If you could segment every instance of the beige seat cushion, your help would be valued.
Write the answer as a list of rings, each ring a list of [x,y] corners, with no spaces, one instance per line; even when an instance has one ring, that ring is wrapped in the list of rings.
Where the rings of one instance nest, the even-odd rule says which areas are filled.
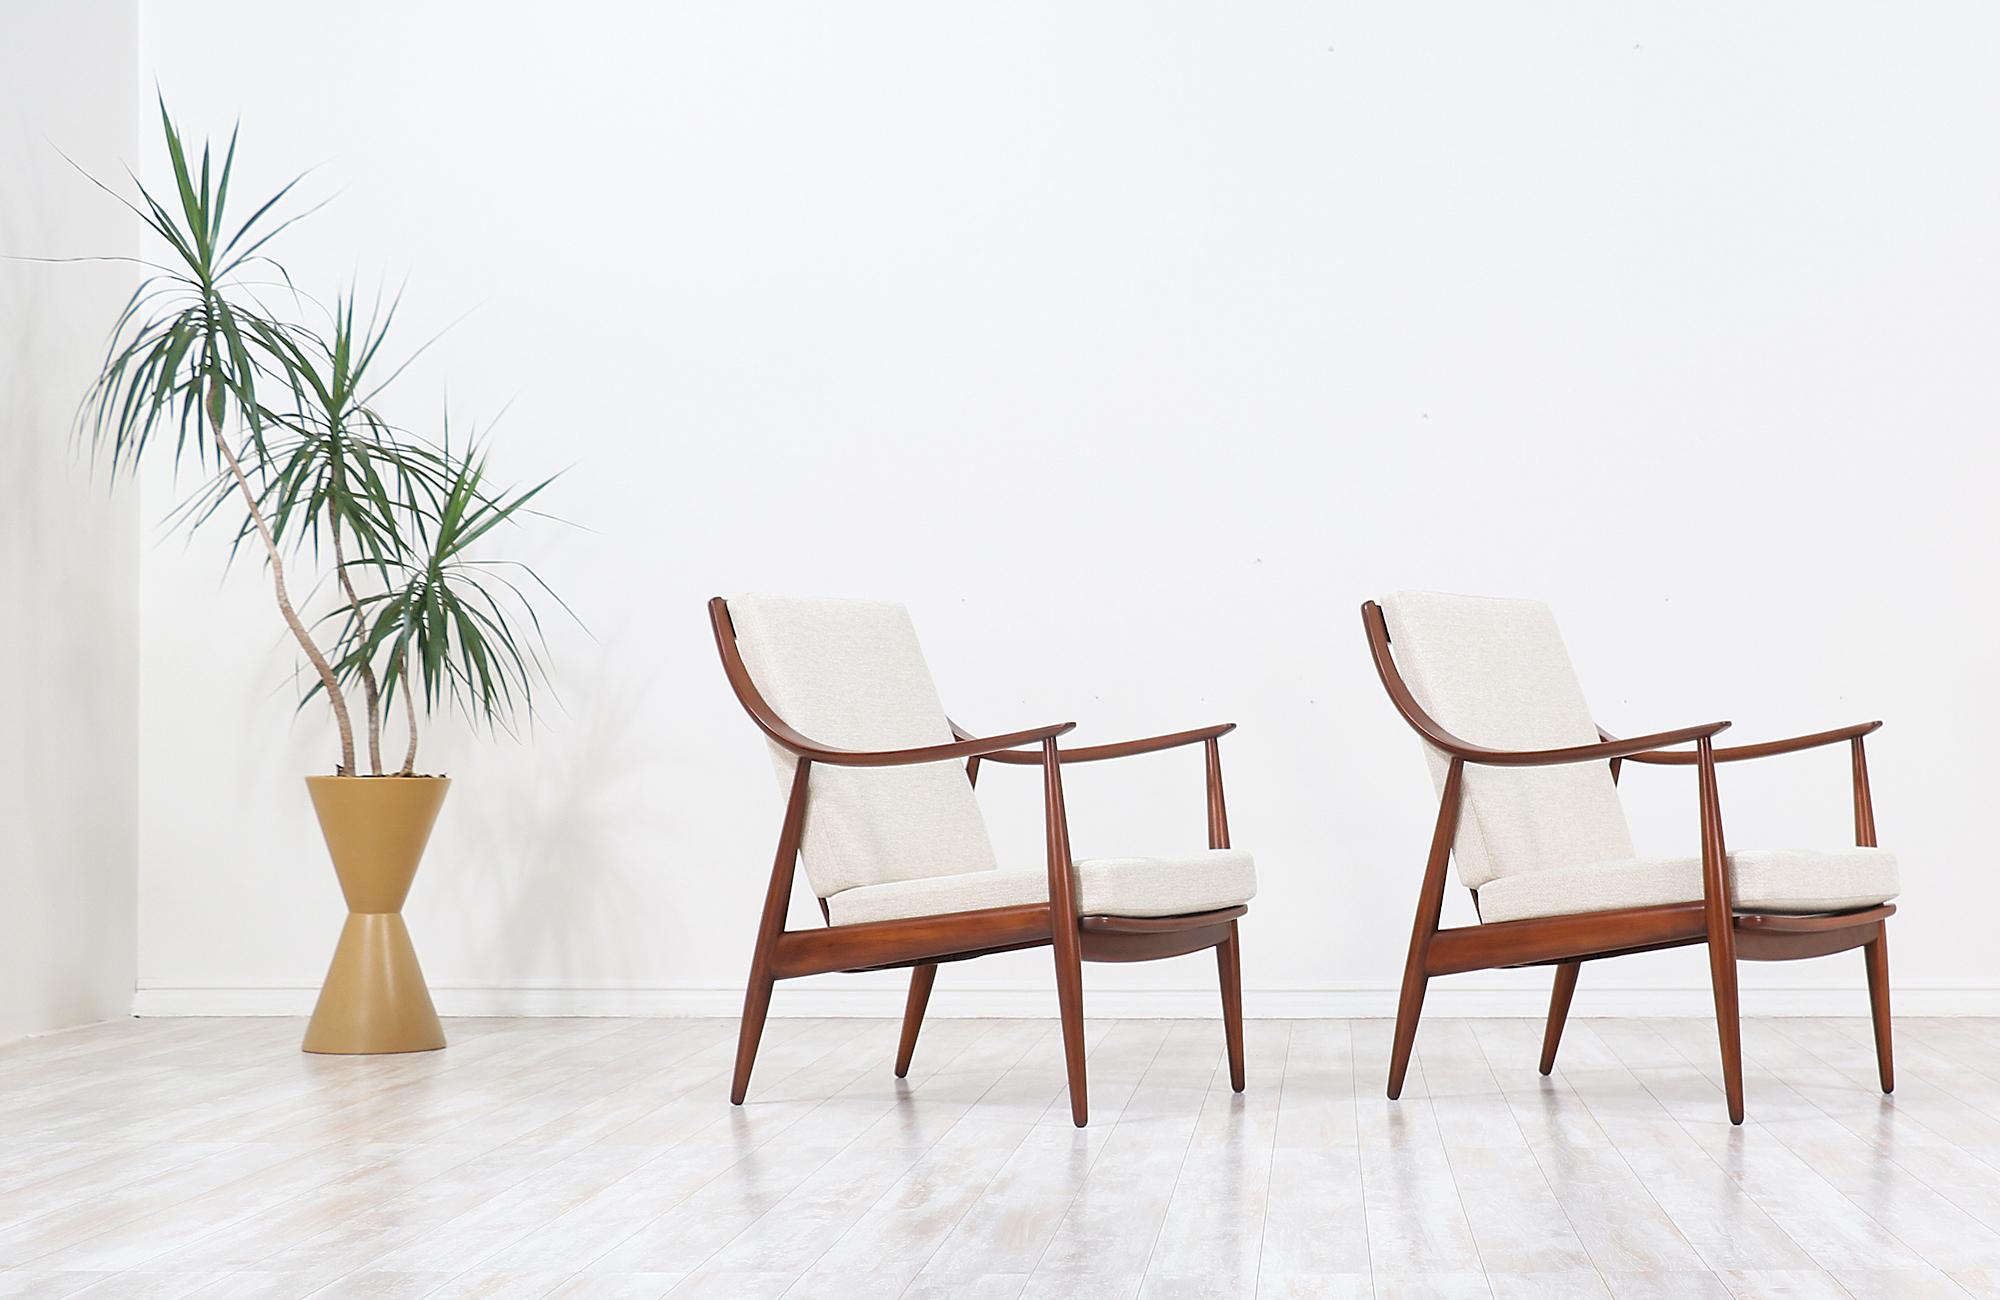
[[[1704,896],[1700,856],[1629,859],[1586,866],[1525,871],[1490,880],[1477,891],[1479,914],[1486,923],[1700,900]],[[1831,851],[1787,850],[1746,850],[1729,852],[1732,898],[1736,910],[1803,914],[1849,910],[1893,900],[1900,890],[1896,860],[1891,852],[1877,848],[1848,848]]]
[[[1208,850],[1180,857],[1087,859],[1076,862],[1079,914],[1136,917],[1173,916],[1248,903],[1257,890],[1252,856],[1243,850]],[[830,921],[836,925],[934,915],[1047,902],[1047,872],[1002,870],[927,877],[846,889],[827,898]]]

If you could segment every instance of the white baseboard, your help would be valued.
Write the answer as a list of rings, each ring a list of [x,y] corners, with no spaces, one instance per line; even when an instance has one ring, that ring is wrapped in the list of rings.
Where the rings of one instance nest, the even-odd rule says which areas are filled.
[[[440,985],[431,990],[440,1015],[452,1016],[735,1017],[741,1009],[741,988],[706,988]],[[302,1016],[311,1013],[317,990],[309,987],[200,987],[148,986],[136,991],[132,1013],[140,1017],[233,1016]],[[1378,1018],[1394,1016],[1397,993],[1393,987],[1345,987],[1245,990],[1245,1015],[1254,1018]],[[1707,987],[1585,989],[1579,990],[1573,1012],[1578,1017],[1711,1016],[1714,1008]],[[905,996],[900,988],[780,987],[772,1002],[772,1015],[796,1017],[899,1017]],[[1216,1017],[1220,1012],[1214,987],[1146,990],[1088,989],[1085,1008],[1091,1016],[1122,1018]],[[1543,1017],[1547,1009],[1547,988],[1454,988],[1448,981],[1432,983],[1425,1004],[1426,1015],[1461,1017]],[[930,1006],[937,1017],[1041,1018],[1055,1015],[1053,987],[951,990],[941,984]],[[1868,1012],[1862,988],[1744,988],[1741,1007],[1746,1016],[1861,1016]],[[1926,1016],[2000,1016],[2000,986],[1898,986],[1893,994],[1896,1014]]]

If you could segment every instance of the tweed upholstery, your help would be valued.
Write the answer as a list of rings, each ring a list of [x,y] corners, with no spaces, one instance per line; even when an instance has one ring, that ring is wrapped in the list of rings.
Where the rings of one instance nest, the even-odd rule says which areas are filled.
[[[757,690],[788,725],[816,743],[838,748],[880,750],[950,743],[954,738],[905,608],[887,603],[745,595],[727,603],[739,650]],[[993,870],[998,865],[962,761],[900,767],[856,769],[817,764],[810,773],[801,853],[809,882],[822,899],[865,886]],[[781,790],[790,791],[796,759],[774,743],[770,746]]]
[[[1257,890],[1252,856],[1243,850],[1209,850],[1178,857],[1085,859],[1075,862],[1079,914],[1142,917],[1181,915],[1249,902]],[[1047,902],[1047,871],[1008,870],[902,881],[847,890],[828,898],[830,920],[837,925]]]
[[[1466,742],[1494,749],[1529,750],[1595,743],[1595,724],[1548,606],[1537,602],[1402,591],[1381,601],[1396,666],[1421,707],[1447,730]],[[1504,768],[1467,764],[1454,857],[1461,883],[1476,890],[1501,877],[1633,858],[1634,847],[1607,764],[1596,763],[1530,768]],[[1441,790],[1449,760],[1427,744],[1426,751],[1436,786]]]
[[[1478,891],[1480,919],[1493,922],[1692,901],[1703,898],[1702,860],[1698,855],[1637,859],[1515,874],[1492,880]],[[1843,911],[1876,905],[1896,898],[1900,888],[1895,855],[1880,848],[1847,848],[1833,851],[1740,850],[1728,853],[1732,900],[1736,910],[1802,914]]]

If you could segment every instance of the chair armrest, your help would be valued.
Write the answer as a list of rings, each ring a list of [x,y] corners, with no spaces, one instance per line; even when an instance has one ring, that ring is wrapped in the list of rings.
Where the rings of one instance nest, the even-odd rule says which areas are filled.
[[[898,750],[864,751],[842,749],[813,742],[780,722],[756,718],[761,729],[780,746],[804,759],[833,766],[860,767],[883,767],[932,763],[987,756],[1019,745],[1043,741],[1072,731],[1077,723],[1066,722],[990,737],[961,737],[954,742]]]
[[[1792,753],[1860,738],[1879,729],[1884,724],[1877,720],[1826,731],[1771,741],[1714,749],[1713,756],[1717,763],[1753,759]],[[1698,760],[1697,754],[1686,752],[1658,752],[1647,750],[1623,755],[1635,762],[1660,765],[1694,765]],[[1598,733],[1607,741],[1617,740],[1600,728]]]
[[[1470,763],[1507,767],[1560,765],[1621,759],[1662,746],[1683,743],[1708,738],[1730,727],[1730,721],[1718,721],[1635,738],[1609,740],[1591,744],[1542,750],[1522,751],[1494,750],[1460,741],[1439,729],[1435,736],[1426,731],[1426,738],[1448,754]],[[1685,755],[1687,762],[1695,762],[1696,754]]]
[[[1223,723],[1197,729],[1120,742],[1062,750],[1058,754],[1059,761],[1064,764],[1120,758],[1165,750],[1215,739],[1234,730],[1237,723]],[[1040,765],[1044,758],[1039,750],[985,752],[981,756],[984,761],[1021,765]],[[966,739],[967,733],[953,723],[954,734]]]

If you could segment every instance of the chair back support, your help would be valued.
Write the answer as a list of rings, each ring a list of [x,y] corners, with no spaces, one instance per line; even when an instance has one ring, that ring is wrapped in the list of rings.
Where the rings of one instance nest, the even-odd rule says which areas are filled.
[[[950,743],[955,739],[919,647],[912,621],[904,607],[886,603],[745,595],[727,601],[738,650],[759,693],[787,724],[816,743],[835,748],[881,750]],[[997,864],[981,813],[962,762],[855,769],[816,764],[809,775],[802,855],[808,880],[821,899],[853,887],[996,868]],[[789,792],[798,759],[774,742],[771,747],[781,791]]]
[[[1549,607],[1539,602],[1402,591],[1381,601],[1396,669],[1420,706],[1445,729],[1468,743],[1496,749],[1527,750],[1596,743],[1598,732]],[[1467,763],[1454,857],[1461,882],[1473,890],[1497,876],[1631,858],[1634,853],[1630,832],[1607,763],[1508,768]],[[1440,791],[1448,768],[1448,757],[1426,743],[1427,758]]]

